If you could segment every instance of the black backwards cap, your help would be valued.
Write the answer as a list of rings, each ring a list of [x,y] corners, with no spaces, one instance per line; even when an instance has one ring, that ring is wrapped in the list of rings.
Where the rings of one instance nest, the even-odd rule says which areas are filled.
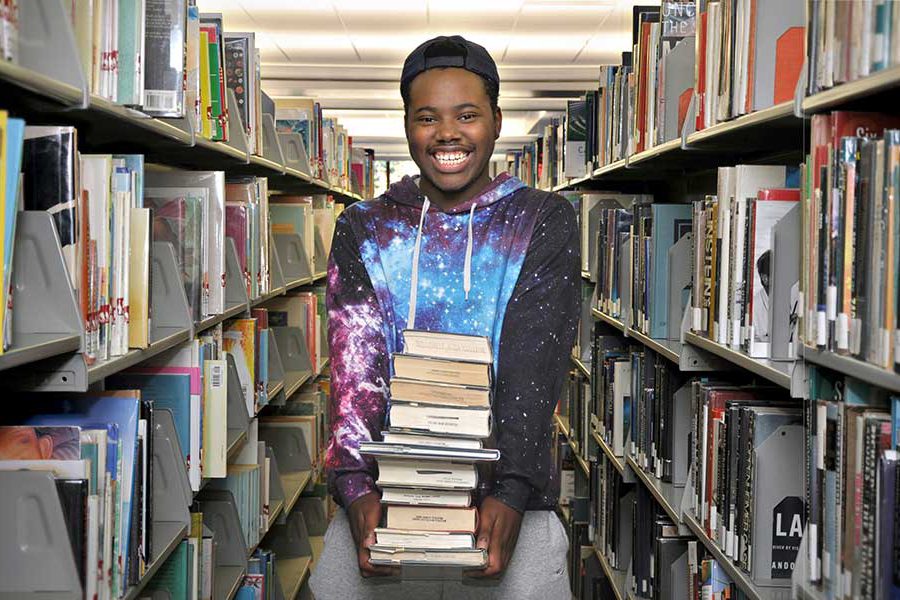
[[[428,69],[446,67],[458,67],[479,75],[499,86],[499,76],[495,62],[485,48],[458,35],[451,36],[439,36],[425,42],[419,46],[406,58],[401,75],[401,89],[406,86],[417,76]]]

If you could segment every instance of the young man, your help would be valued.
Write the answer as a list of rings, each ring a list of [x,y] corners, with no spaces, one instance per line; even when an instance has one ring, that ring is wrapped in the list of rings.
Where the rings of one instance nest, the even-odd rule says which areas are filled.
[[[326,461],[330,490],[344,510],[339,511],[327,532],[324,552],[310,581],[316,600],[371,598],[480,598],[557,600],[570,597],[566,560],[567,540],[564,528],[553,511],[559,494],[558,476],[551,458],[552,415],[561,390],[575,333],[578,311],[579,254],[574,210],[562,197],[532,189],[505,173],[491,180],[487,169],[503,119],[497,104],[499,81],[496,66],[485,49],[458,36],[433,38],[416,49],[405,61],[401,79],[407,141],[422,175],[397,182],[382,197],[350,206],[338,219],[329,263],[327,295],[332,372],[330,413],[333,434]],[[502,456],[480,491],[477,545],[488,550],[488,567],[459,582],[405,582],[377,577],[396,573],[370,564],[368,550],[381,517],[375,461],[358,453],[360,441],[380,438],[388,405],[391,353],[401,351],[401,330],[413,328],[488,336],[495,355],[494,434]]]

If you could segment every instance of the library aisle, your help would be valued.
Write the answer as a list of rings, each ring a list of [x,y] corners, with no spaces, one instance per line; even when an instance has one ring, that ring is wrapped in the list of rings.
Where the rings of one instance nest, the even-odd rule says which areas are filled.
[[[580,323],[552,423],[552,452],[561,485],[557,513],[570,539],[567,560],[572,595],[579,600],[888,600],[900,598],[900,116],[900,4],[891,0],[556,0],[325,2],[250,0],[3,0],[0,4],[0,258],[0,382],[7,396],[0,429],[0,598],[59,600],[181,599],[306,600],[327,527],[338,508],[327,489],[324,458],[330,435],[326,273],[336,221],[346,207],[380,196],[390,184],[418,171],[408,152],[399,83],[403,57],[431,36],[457,33],[486,47],[498,64],[503,127],[490,162],[490,176],[506,173],[569,202],[578,218],[581,256]],[[432,386],[462,383],[425,376],[433,360],[466,374],[470,445],[446,451],[466,485],[438,492],[439,481],[409,489],[402,472],[414,460],[436,460],[438,440],[401,460],[389,453],[417,443],[401,425],[411,399],[397,391],[384,441],[365,450],[380,461],[392,516],[417,503],[453,505],[474,528],[475,461],[496,461],[500,453],[481,444],[491,431],[491,345],[474,355],[431,356],[429,342],[408,332],[391,369],[425,403]],[[483,551],[450,545],[458,560],[484,560]]]

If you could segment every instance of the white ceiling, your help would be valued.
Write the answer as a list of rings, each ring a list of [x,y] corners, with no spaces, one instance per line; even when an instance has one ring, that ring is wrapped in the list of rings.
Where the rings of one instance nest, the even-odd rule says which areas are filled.
[[[634,0],[363,0],[197,0],[202,12],[223,12],[227,31],[254,31],[262,62],[263,89],[273,98],[312,97],[320,101],[327,114],[337,117],[354,138],[354,144],[375,148],[377,157],[395,159],[408,158],[403,132],[402,105],[397,84],[405,56],[420,43],[436,35],[460,34],[486,47],[498,64],[501,78],[500,105],[504,112],[503,132],[497,148],[498,154],[533,138],[536,126],[548,115],[565,109],[565,100],[596,86],[599,65],[618,62],[620,53],[630,48],[632,5],[659,3]]]

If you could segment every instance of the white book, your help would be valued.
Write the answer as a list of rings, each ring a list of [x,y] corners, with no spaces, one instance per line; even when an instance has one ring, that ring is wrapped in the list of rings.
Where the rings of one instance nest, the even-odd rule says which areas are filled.
[[[387,443],[404,444],[413,444],[423,446],[445,447],[465,449],[480,449],[483,445],[481,440],[466,438],[459,438],[408,433],[392,432],[382,432],[382,440]]]
[[[614,381],[613,400],[614,420],[612,441],[613,443],[613,453],[617,456],[624,456],[624,450],[625,433],[624,428],[624,399],[632,394],[632,369],[630,360],[615,361],[613,370]]]
[[[396,402],[391,405],[390,412],[390,419],[391,427],[403,430],[410,430],[438,434],[444,434],[482,438],[488,437],[491,432],[491,408],[455,408],[422,404],[402,403]]]
[[[386,504],[394,504],[418,506],[432,506],[467,507],[471,505],[471,495],[469,491],[445,490],[428,490],[412,488],[393,488],[387,487],[382,490],[381,503]]]
[[[395,487],[414,487],[430,489],[453,489],[470,490],[475,488],[477,484],[477,472],[474,465],[437,461],[424,464],[402,459],[381,459],[379,463],[379,477],[377,482],[378,486]]]
[[[203,473],[206,478],[221,478],[227,476],[227,387],[226,383],[227,365],[226,360],[206,360],[203,365],[204,371],[204,401],[203,444],[204,448],[203,461]]]
[[[490,340],[486,337],[459,334],[406,329],[402,333],[405,353],[454,360],[460,360],[487,363],[493,362],[492,350]]]
[[[446,549],[459,549],[474,548],[475,542],[473,534],[395,529],[381,528],[375,528],[375,532],[377,545],[399,548]]]

